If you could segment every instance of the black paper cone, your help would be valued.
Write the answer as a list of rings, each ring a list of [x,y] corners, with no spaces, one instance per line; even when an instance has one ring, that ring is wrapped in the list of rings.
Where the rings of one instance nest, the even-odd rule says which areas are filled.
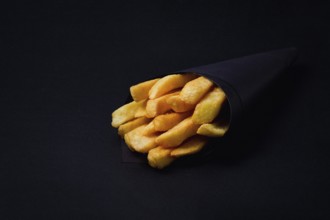
[[[224,61],[212,64],[187,69],[170,73],[195,73],[206,77],[210,79],[223,89],[226,94],[228,100],[230,111],[230,130],[239,124],[239,118],[246,110],[271,83],[287,70],[294,61],[297,55],[296,48],[287,48],[263,53],[256,54],[234,59]],[[146,160],[136,153],[130,152],[124,142],[122,140],[123,156],[123,162],[139,162]]]
[[[229,101],[231,118],[230,121],[230,127],[236,126],[239,116],[244,113],[247,108],[254,102],[263,91],[266,88],[280,76],[294,62],[297,53],[295,48],[288,48],[262,53],[256,54],[234,59],[224,61],[208,65],[191,68],[176,72],[193,72],[206,77],[212,80],[224,90]]]

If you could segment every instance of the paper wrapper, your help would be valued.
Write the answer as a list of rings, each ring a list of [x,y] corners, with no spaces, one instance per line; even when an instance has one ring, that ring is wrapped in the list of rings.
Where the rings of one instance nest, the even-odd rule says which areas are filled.
[[[252,105],[255,100],[261,95],[263,91],[291,66],[297,56],[297,52],[295,48],[286,48],[284,49],[276,50],[224,61],[212,64],[196,67],[170,73],[168,74],[179,73],[195,73],[207,77],[224,90],[227,97],[229,105],[230,117],[229,121],[230,125],[228,131],[239,125],[239,118],[245,113],[247,108]],[[121,141],[122,149],[122,156],[123,162],[146,162],[145,155],[132,152],[129,150],[124,141]]]

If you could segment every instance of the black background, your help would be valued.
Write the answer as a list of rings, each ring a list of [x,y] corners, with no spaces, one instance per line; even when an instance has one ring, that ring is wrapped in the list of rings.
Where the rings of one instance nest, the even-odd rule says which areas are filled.
[[[1,72],[0,179],[0,219],[224,219],[330,219],[329,203],[330,197],[329,186],[330,158],[329,51],[330,47],[329,4],[324,1],[241,1],[168,1],[81,2],[69,3],[65,1],[49,2],[12,2],[1,7],[0,44]],[[120,147],[116,129],[110,127],[111,113],[126,100],[129,86],[155,75],[250,54],[294,45],[300,52],[295,66],[252,108],[248,118],[242,120],[241,129],[229,135],[207,159],[187,159],[176,162],[166,170],[157,171],[144,164],[122,163]]]

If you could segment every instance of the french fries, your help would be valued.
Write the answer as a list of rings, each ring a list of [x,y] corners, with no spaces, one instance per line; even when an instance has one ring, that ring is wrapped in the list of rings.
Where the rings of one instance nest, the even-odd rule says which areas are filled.
[[[146,154],[150,166],[161,169],[169,165],[178,158],[196,153],[203,149],[207,142],[207,137],[221,137],[228,131],[228,124],[215,121],[226,99],[225,93],[210,80],[202,76],[198,76],[194,74],[172,74],[159,79],[150,80],[130,87],[130,91],[133,101],[119,108],[112,113],[112,126],[118,128],[118,133],[125,141],[130,150]]]

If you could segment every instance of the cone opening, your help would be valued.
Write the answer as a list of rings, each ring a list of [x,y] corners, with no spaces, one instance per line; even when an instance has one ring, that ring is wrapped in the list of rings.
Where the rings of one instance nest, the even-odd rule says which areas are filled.
[[[226,126],[227,128],[227,133],[232,124],[233,120],[234,110],[236,106],[234,105],[231,96],[232,98],[231,92],[232,94],[231,88],[229,89],[224,83],[220,83],[218,79],[214,79],[214,78],[204,73],[194,72],[176,72],[174,73],[169,73],[172,74],[194,74],[196,75],[205,77],[210,80],[218,87],[222,90],[223,90],[226,96],[226,100],[224,102],[216,119],[215,118],[215,122],[219,123],[222,126]]]

